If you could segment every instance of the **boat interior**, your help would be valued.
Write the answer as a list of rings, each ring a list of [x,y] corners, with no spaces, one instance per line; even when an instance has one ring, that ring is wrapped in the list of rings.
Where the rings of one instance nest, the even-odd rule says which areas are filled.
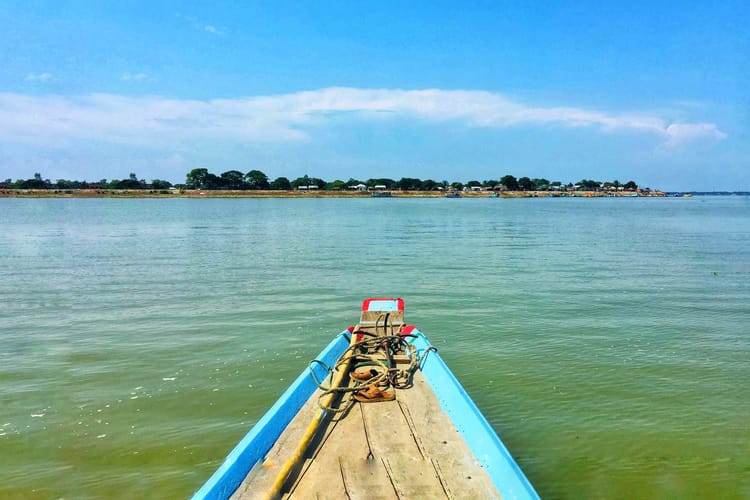
[[[318,381],[320,388],[307,401],[265,457],[249,473],[232,497],[236,499],[279,498],[368,498],[501,498],[498,490],[469,448],[421,372],[421,363],[428,352],[418,355],[408,341],[413,328],[404,324],[403,307],[384,311],[374,302],[364,306],[359,323],[351,329],[350,345],[330,372],[328,380]]]

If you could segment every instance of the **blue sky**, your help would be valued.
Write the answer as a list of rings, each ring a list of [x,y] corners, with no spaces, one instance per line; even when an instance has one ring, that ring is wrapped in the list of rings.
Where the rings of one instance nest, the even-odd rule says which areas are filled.
[[[717,2],[389,2],[209,2],[8,1],[0,2],[0,178],[27,178],[39,171],[45,178],[89,180],[126,178],[132,171],[142,178],[182,182],[190,169],[204,167],[213,172],[259,169],[272,178],[308,175],[329,180],[414,177],[454,181],[497,179],[507,174],[573,182],[583,179],[635,181],[641,185],[668,190],[750,190],[750,5],[746,0]]]

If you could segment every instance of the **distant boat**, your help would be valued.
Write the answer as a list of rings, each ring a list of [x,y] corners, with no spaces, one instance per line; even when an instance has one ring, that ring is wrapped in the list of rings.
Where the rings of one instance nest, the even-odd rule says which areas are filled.
[[[457,191],[455,190],[451,190],[453,191],[446,192],[445,195],[446,198],[461,198],[461,194]]]
[[[491,192],[488,197],[491,198],[499,198],[499,194],[496,192]]]
[[[221,466],[194,495],[193,499],[258,498],[416,498],[498,498],[539,499],[537,493],[496,433],[422,332],[415,327],[404,323],[404,301],[399,298],[370,298],[363,301],[359,323],[339,333],[230,453]]]
[[[391,197],[392,195],[390,191],[373,191],[371,195],[373,197]]]

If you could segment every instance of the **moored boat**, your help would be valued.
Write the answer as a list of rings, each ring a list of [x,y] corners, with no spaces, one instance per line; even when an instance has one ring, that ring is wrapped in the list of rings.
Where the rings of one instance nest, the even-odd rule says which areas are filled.
[[[431,498],[538,498],[537,493],[500,439],[423,333],[413,326],[404,323],[404,301],[399,298],[370,298],[363,302],[359,324],[339,333],[230,453],[223,463],[193,498]]]
[[[379,198],[388,198],[392,197],[392,193],[389,191],[373,191],[371,195],[372,197]]]

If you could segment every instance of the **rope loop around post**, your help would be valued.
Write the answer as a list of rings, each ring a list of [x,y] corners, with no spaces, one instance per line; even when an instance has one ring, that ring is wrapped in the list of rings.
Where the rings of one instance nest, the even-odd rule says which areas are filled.
[[[314,366],[316,364],[323,366],[327,372],[325,379],[332,379],[333,369],[323,361],[317,359],[313,359],[309,364],[309,368],[311,376],[316,384],[321,390],[326,391],[330,391],[330,381],[329,383],[329,387],[324,387],[322,382],[318,379],[315,373]]]

